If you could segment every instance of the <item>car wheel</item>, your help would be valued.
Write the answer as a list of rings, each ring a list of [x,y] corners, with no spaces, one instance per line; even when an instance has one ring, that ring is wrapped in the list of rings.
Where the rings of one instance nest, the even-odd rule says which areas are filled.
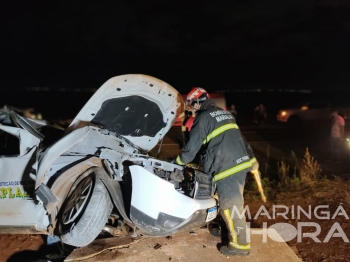
[[[101,168],[92,168],[81,175],[73,185],[63,205],[59,219],[59,225],[60,237],[62,242],[70,245],[80,247],[85,246],[92,242],[99,234],[105,225],[112,210],[113,206],[109,194],[102,181],[96,177],[96,173],[101,172]]]

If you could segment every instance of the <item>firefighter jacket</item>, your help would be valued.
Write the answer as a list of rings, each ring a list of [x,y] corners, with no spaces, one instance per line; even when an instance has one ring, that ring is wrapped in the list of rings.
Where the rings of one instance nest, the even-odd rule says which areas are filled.
[[[200,110],[198,110],[190,133],[190,138],[187,144],[182,150],[181,154],[176,159],[177,164],[184,165],[192,161],[196,156],[198,152],[200,153],[201,165],[205,173],[213,175],[215,182],[244,170],[250,171],[253,164],[256,160],[251,148],[242,135],[235,121],[234,117],[231,113],[216,106],[213,100],[208,99],[202,103]]]

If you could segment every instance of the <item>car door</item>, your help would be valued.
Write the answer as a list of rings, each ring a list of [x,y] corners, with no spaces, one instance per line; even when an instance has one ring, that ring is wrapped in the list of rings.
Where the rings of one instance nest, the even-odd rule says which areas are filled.
[[[35,181],[30,174],[37,168],[36,154],[40,139],[23,128],[14,126],[0,125],[0,212],[0,227],[29,227],[35,225],[38,221],[35,202],[34,187]]]

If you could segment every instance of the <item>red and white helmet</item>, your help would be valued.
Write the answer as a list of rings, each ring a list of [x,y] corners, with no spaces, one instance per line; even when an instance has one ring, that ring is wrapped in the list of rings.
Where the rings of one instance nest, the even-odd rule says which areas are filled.
[[[194,103],[198,103],[206,100],[210,97],[207,91],[204,89],[200,87],[195,87],[188,93],[187,98],[187,102],[186,100],[187,105],[192,107]]]

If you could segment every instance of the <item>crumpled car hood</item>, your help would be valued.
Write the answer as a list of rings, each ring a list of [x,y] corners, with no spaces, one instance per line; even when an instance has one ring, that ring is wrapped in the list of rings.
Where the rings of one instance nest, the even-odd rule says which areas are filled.
[[[146,151],[150,150],[163,138],[175,121],[178,116],[184,111],[184,103],[182,98],[178,91],[168,84],[159,79],[150,76],[139,74],[129,74],[111,78],[100,87],[81,110],[69,126],[69,130],[73,130],[89,122],[100,127],[123,136],[129,140],[136,146]]]

